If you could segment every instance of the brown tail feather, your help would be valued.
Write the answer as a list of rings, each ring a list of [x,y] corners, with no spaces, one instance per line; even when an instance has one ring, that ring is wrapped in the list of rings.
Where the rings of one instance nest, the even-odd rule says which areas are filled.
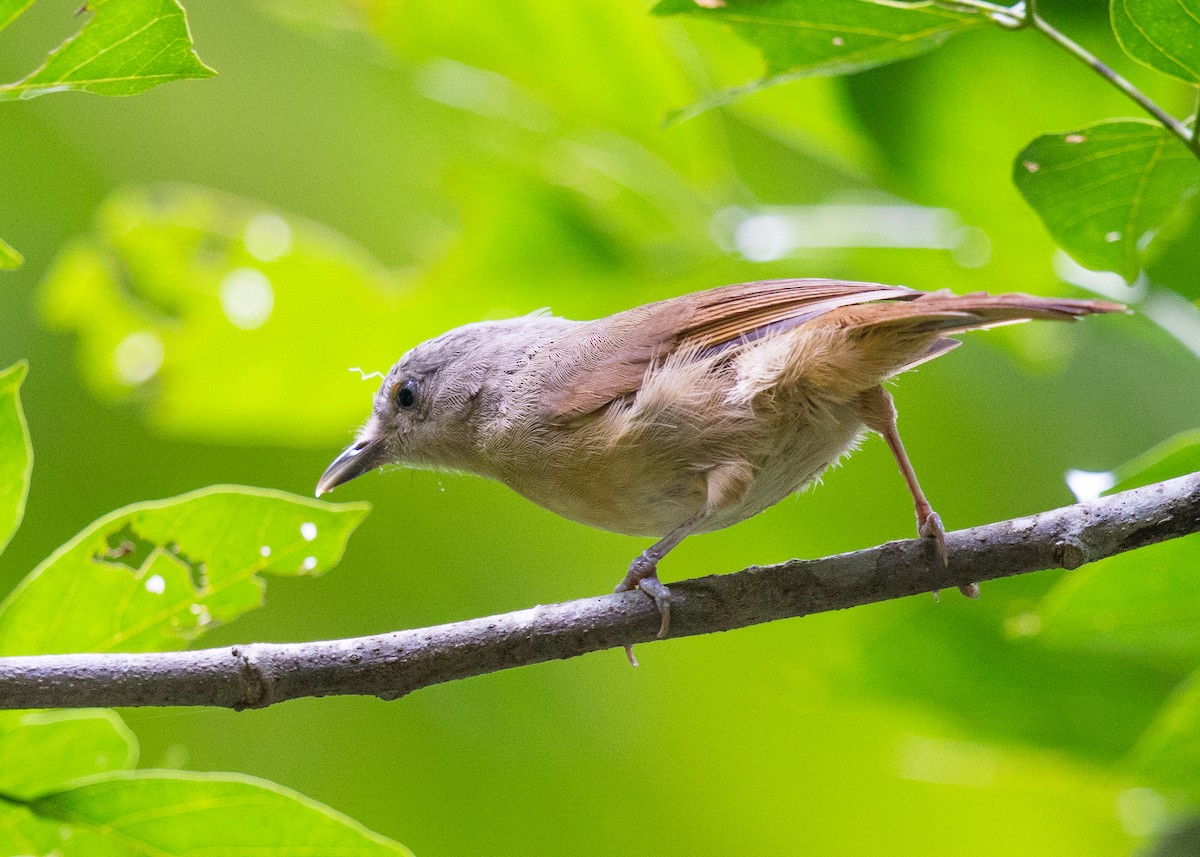
[[[1071,321],[1082,315],[1126,311],[1122,305],[1099,301],[1035,297],[1022,294],[989,295],[984,292],[959,296],[948,292],[937,292],[902,301],[885,301],[836,309],[812,324],[810,346],[797,363],[797,370],[809,384],[838,397],[849,398],[901,372],[944,354],[952,348],[950,335],[976,329],[1036,319]]]
[[[1072,321],[1084,315],[1127,311],[1124,305],[1102,301],[1036,297],[1017,293],[992,296],[982,292],[960,295],[943,291],[926,294],[912,301],[869,304],[843,312],[842,321],[850,329],[898,325],[910,328],[915,332],[937,332],[948,334],[1009,323],[1038,319]]]

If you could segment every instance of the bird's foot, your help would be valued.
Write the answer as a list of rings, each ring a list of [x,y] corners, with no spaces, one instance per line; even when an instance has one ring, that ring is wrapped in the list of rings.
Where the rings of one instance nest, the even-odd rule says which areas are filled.
[[[667,635],[670,623],[671,601],[670,591],[657,577],[656,560],[643,553],[634,559],[625,578],[615,588],[616,593],[639,589],[654,601],[662,619],[657,637],[661,639]],[[632,655],[627,646],[627,652],[632,660]]]
[[[945,530],[939,515],[931,509],[926,509],[918,518],[918,530],[920,537],[934,540],[938,554],[944,566],[949,564],[948,553],[945,540]]]
[[[930,508],[925,511],[923,516],[918,518],[918,530],[921,537],[934,540],[937,551],[944,565],[949,566],[949,560],[945,537],[945,530],[939,515]],[[964,596],[977,600],[980,596],[980,588],[978,582],[957,587]]]

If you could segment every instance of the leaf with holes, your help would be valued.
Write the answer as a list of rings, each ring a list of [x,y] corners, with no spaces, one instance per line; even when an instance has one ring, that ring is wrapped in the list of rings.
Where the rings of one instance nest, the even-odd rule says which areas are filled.
[[[41,67],[20,81],[0,86],[0,101],[27,99],[54,92],[82,91],[111,96],[134,95],[169,81],[210,77],[215,73],[195,55],[184,11],[176,0],[92,0],[84,7],[92,16],[79,32],[50,53]],[[28,5],[10,0],[0,10],[0,22],[14,18]]]
[[[269,782],[231,774],[190,774],[179,772],[127,772],[104,775],[27,803],[23,809],[38,822],[52,824],[57,845],[64,855],[102,854],[114,857],[189,855],[309,854],[348,857],[394,857],[411,853],[399,844],[371,832],[349,818],[299,794]]]
[[[1112,26],[1119,42],[1130,56],[1148,66],[1191,84],[1200,83],[1200,0],[1112,0],[1111,7]]]
[[[1055,239],[1079,263],[1091,269],[1114,271],[1131,281],[1137,278],[1146,241],[1200,188],[1200,161],[1173,135],[1156,123],[1138,120],[1114,120],[1069,133],[1040,136],[1019,154],[1013,168],[1013,181]]]
[[[178,649],[215,623],[226,622],[261,605],[265,584],[261,574],[315,575],[337,563],[347,539],[370,508],[364,504],[331,504],[261,489],[216,486],[169,500],[136,504],[103,517],[53,554],[28,576],[0,606],[0,655],[117,651],[157,651]]]
[[[0,270],[13,270],[21,267],[24,261],[23,255],[1,239],[0,240]]]
[[[32,449],[24,416],[19,397],[19,388],[27,373],[28,364],[21,362],[0,372],[0,553],[4,549],[23,517],[32,469]]]
[[[683,15],[728,25],[733,32],[762,52],[766,67],[763,79],[723,94],[699,106],[701,110],[770,85],[804,77],[849,74],[904,59],[935,48],[951,36],[976,25],[989,23],[984,16],[966,11],[956,11],[925,2],[906,3],[883,0],[727,0],[700,3],[695,0],[661,0],[652,11],[659,15]]]

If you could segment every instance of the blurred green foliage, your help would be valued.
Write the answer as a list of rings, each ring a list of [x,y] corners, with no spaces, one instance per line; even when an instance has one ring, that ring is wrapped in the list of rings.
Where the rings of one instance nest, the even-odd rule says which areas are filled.
[[[1049,42],[974,23],[933,52],[850,77],[811,77],[752,93],[670,128],[662,118],[764,74],[762,54],[696,15],[654,16],[638,3],[216,2],[195,0],[186,7],[197,46],[222,75],[117,101],[61,96],[10,106],[0,133],[8,191],[0,228],[28,257],[0,288],[1,366],[27,356],[35,368],[22,390],[38,455],[26,521],[0,562],[0,590],[6,591],[58,545],[115,507],[225,481],[307,492],[369,406],[369,375],[430,334],[461,322],[540,309],[583,318],[709,285],[775,276],[837,276],[938,289],[1071,293],[1081,286],[1134,302],[1139,313],[1061,328],[1027,325],[990,332],[897,383],[901,428],[925,488],[951,528],[1020,515],[1069,502],[1065,470],[1108,471],[1200,423],[1200,328],[1194,260],[1200,233],[1188,209],[1164,226],[1134,287],[1072,265],[1012,186],[1012,157],[1033,138],[1129,114],[1128,101]],[[128,712],[145,764],[261,775],[321,800],[421,853],[644,853],[831,853],[964,854],[1131,854],[1196,814],[1195,578],[1196,538],[1069,574],[1041,574],[986,586],[979,604],[947,594],[644,648],[635,672],[618,652],[447,685],[392,704],[356,699],[305,700],[261,711]],[[599,592],[644,543],[563,522],[492,484],[453,475],[397,473],[354,483],[376,506],[331,577],[274,580],[265,606],[207,634],[210,643],[345,636],[460,619]],[[885,447],[873,440],[819,489],[729,530],[686,541],[662,568],[667,580],[911,536],[911,503]],[[1097,5],[1047,1],[1039,8],[1177,116],[1191,111],[1194,90],[1126,58]],[[2,34],[0,79],[14,79],[56,40],[73,7],[42,0]]]
[[[17,268],[23,263],[23,258],[21,254],[5,242],[0,239],[0,270],[9,270]]]
[[[32,455],[24,415],[19,403],[19,388],[27,373],[28,365],[22,362],[0,372],[0,552],[7,545],[23,516],[32,464]]]
[[[78,240],[62,253],[43,284],[44,315],[51,324],[77,332],[80,340],[80,369],[94,388],[117,399],[144,398],[143,385],[153,378],[154,424],[182,435],[237,441],[327,443],[361,417],[361,389],[348,383],[346,372],[314,374],[300,388],[298,370],[320,353],[341,366],[387,364],[403,321],[424,316],[391,273],[361,248],[329,230],[295,219],[288,221],[266,207],[193,188],[167,186],[151,192],[125,192],[108,200],[98,213],[95,237]],[[246,359],[256,353],[272,359]]]

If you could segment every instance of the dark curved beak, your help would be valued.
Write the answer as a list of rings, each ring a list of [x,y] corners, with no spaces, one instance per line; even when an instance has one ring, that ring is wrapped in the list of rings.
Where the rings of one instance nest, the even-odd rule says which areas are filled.
[[[343,451],[328,467],[319,479],[316,490],[316,496],[318,497],[384,463],[385,447],[379,440],[360,440]]]

